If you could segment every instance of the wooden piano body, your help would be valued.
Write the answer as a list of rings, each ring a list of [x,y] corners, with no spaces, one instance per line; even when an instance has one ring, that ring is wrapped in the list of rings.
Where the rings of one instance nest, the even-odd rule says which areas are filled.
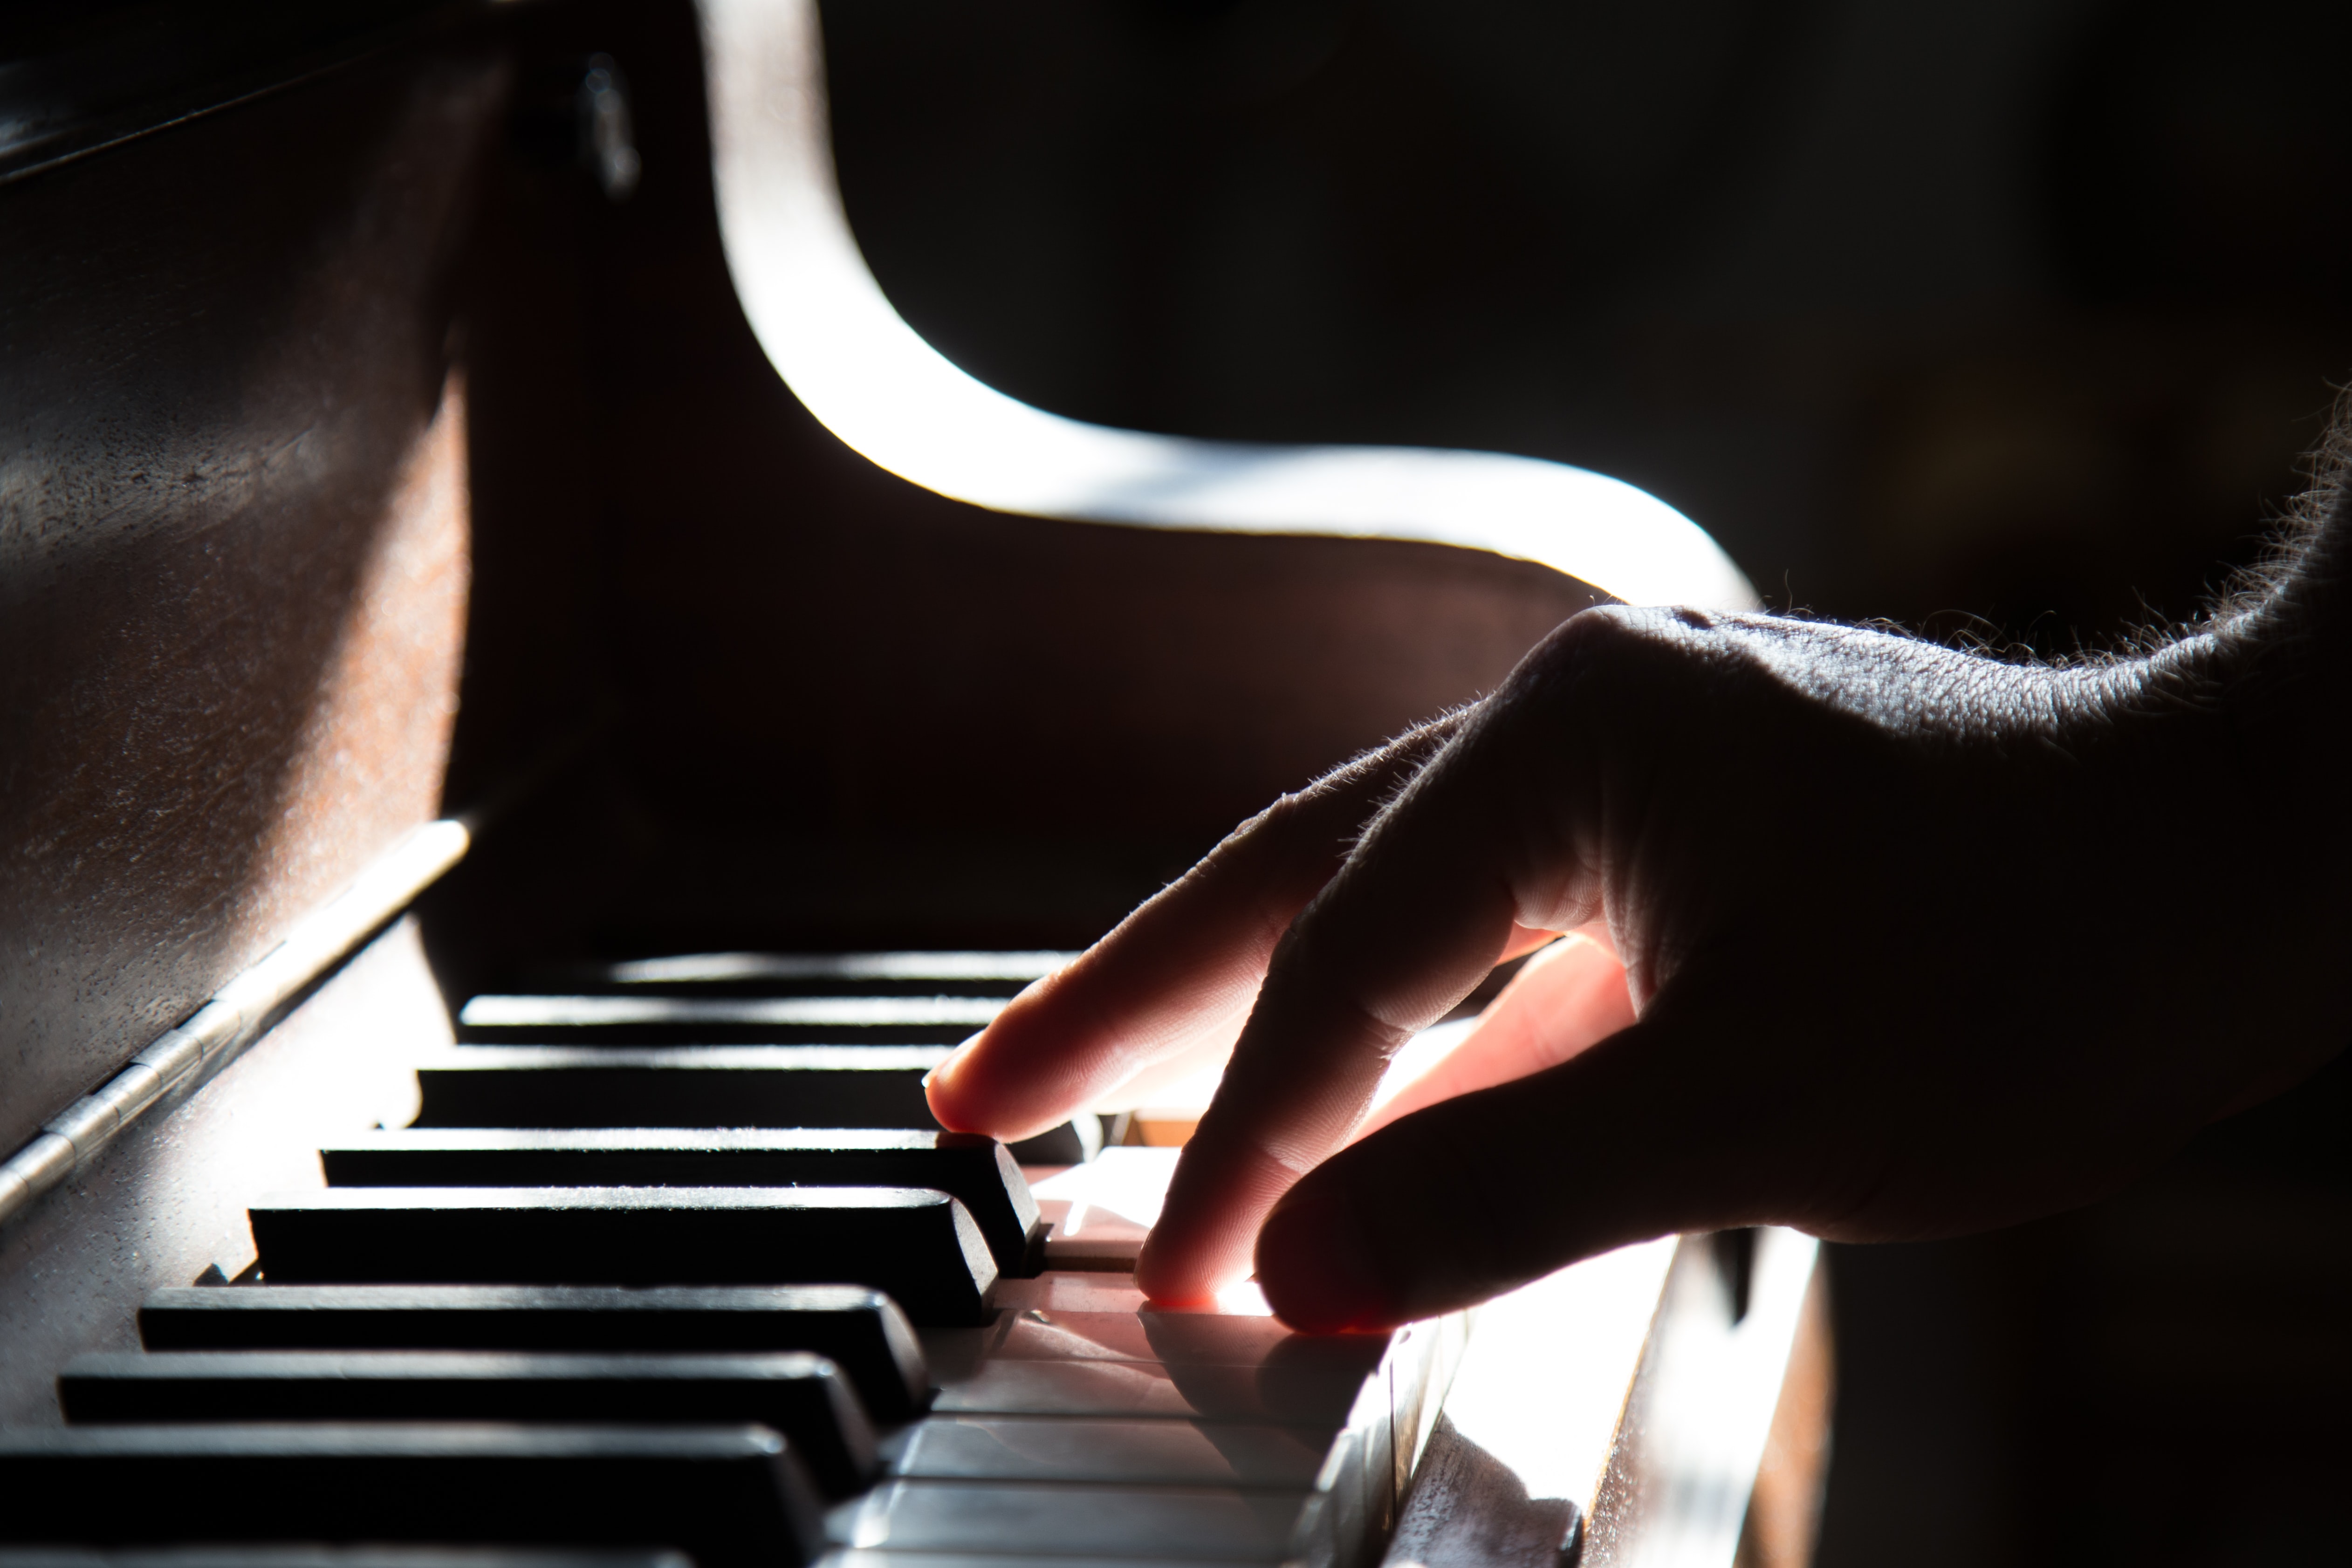
[[[12,22],[0,208],[0,1152],[47,1149],[49,1191],[0,1187],[0,1426],[54,1425],[53,1376],[77,1353],[133,1347],[143,1297],[251,1260],[245,1207],[265,1189],[317,1185],[319,1144],[414,1112],[413,1055],[452,1038],[450,1003],[551,961],[701,950],[1020,949],[1080,946],[1263,801],[1431,712],[1489,688],[1537,636],[1612,589],[1701,598],[1738,580],[1668,521],[1641,548],[1533,531],[1504,515],[1591,479],[1512,460],[1206,448],[1009,413],[872,328],[876,301],[829,193],[812,14],[800,4],[380,4],[319,19],[302,6],[130,5],[75,23]],[[1595,1261],[1486,1312],[1453,1388],[1417,1427],[1395,1561],[1548,1562],[1574,1504],[1587,1562],[1802,1561],[1822,1442],[1824,1370],[1810,1242],[1772,1232],[1731,1245],[1698,1239]],[[224,992],[252,1003],[219,1032],[226,1057],[43,1134]]]

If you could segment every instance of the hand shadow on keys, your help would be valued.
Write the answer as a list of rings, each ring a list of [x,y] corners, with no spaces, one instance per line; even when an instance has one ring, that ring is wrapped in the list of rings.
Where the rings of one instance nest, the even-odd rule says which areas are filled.
[[[1291,1333],[1275,1341],[1253,1364],[1203,1357],[1197,1347],[1185,1344],[1199,1320],[1181,1321],[1189,1314],[1160,1315],[1148,1311],[1139,1315],[1147,1343],[1158,1355],[1168,1380],[1193,1408],[1210,1415],[1195,1426],[1214,1447],[1236,1459],[1236,1478],[1246,1478],[1250,1468],[1241,1456],[1259,1449],[1263,1436],[1245,1430],[1248,1423],[1278,1424],[1299,1428],[1299,1437],[1319,1449],[1346,1421],[1349,1408],[1364,1380],[1378,1369],[1390,1343],[1388,1335],[1324,1336]]]

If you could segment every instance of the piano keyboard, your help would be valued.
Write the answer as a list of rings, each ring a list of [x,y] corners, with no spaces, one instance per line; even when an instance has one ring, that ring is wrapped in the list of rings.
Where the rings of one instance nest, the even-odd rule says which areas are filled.
[[[318,1151],[325,1187],[254,1195],[247,1212],[257,1259],[247,1278],[158,1291],[139,1310],[140,1349],[78,1355],[57,1376],[63,1429],[0,1431],[0,1568],[78,1562],[404,1568],[804,1564],[840,1568],[1010,1568],[1013,1563],[1354,1564],[1386,1539],[1464,1330],[1458,1318],[1364,1339],[1292,1336],[1261,1309],[1181,1313],[1148,1309],[1129,1276],[1142,1224],[1092,1221],[1066,1237],[1076,1202],[1039,1203],[1029,1182],[1045,1166],[1078,1166],[1097,1141],[1074,1125],[1019,1147],[938,1130],[923,1107],[920,1076],[1058,954],[719,955],[571,971],[546,993],[474,998],[459,1014],[459,1043],[418,1055],[416,1124],[336,1140]],[[1159,1151],[1117,1150],[1078,1176],[1126,1171]]]

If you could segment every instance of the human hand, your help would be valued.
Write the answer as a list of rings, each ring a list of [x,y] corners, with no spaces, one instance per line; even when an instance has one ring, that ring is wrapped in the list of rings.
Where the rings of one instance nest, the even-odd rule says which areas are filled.
[[[1028,991],[933,1078],[931,1103],[943,1125],[1015,1137],[1043,1128],[1141,1074],[1236,1044],[1219,1092],[1185,1153],[1137,1276],[1157,1300],[1199,1300],[1255,1266],[1270,1303],[1301,1328],[1376,1328],[1484,1298],[1580,1257],[1667,1232],[1778,1222],[1841,1239],[1916,1238],[1996,1225],[2090,1198],[2117,1185],[2211,1118],[2291,1082],[2335,1052],[2352,1004],[2307,862],[2243,851],[2263,790],[2215,639],[2190,639],[2150,658],[2061,671],[2008,664],[1877,632],[1762,617],[1605,609],[1564,622],[1492,696],[1277,802],[1067,969]],[[1580,926],[1601,937],[1540,958],[1471,1039],[1349,1147],[1390,1056],[1513,951]]]

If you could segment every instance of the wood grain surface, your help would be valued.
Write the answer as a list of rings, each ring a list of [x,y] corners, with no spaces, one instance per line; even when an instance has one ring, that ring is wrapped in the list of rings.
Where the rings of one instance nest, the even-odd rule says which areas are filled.
[[[447,274],[458,253],[478,144],[499,118],[503,76],[493,61],[434,54],[351,68],[0,187],[0,1145],[13,1146],[273,944],[283,928],[437,806],[458,672],[468,525],[463,400],[447,361]]]

